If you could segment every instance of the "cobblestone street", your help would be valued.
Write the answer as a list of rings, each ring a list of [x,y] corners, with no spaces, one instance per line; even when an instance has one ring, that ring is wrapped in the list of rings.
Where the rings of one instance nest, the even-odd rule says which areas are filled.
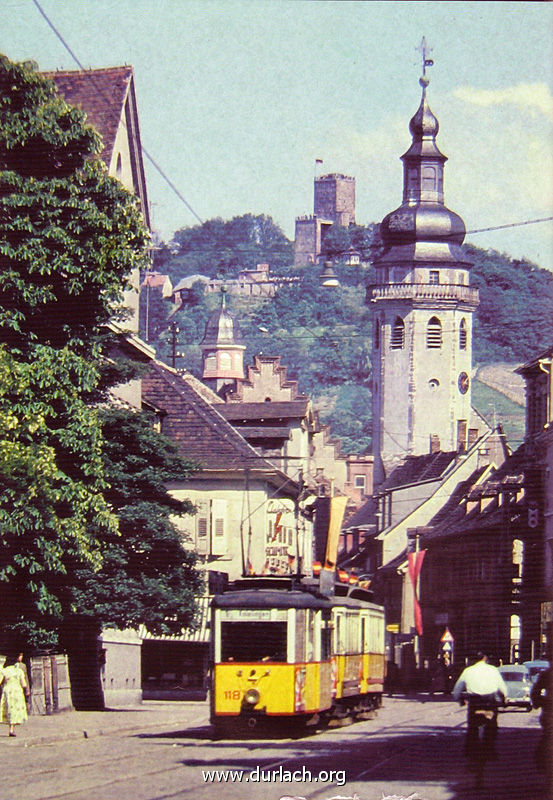
[[[465,711],[451,700],[420,698],[388,698],[377,719],[298,738],[211,741],[207,703],[145,703],[140,710],[99,713],[74,712],[48,718],[32,719],[16,738],[0,737],[3,778],[0,796],[4,800],[49,800],[54,797],[75,800],[157,800],[194,796],[195,800],[247,800],[260,797],[275,800],[286,796],[325,800],[338,796],[374,800],[394,794],[403,798],[415,793],[424,800],[471,800],[477,796],[498,800],[540,800],[545,796],[543,782],[534,769],[533,753],[539,734],[538,714],[512,711],[500,714],[499,759],[486,765],[483,789],[475,790],[475,776],[466,766],[462,753]]]

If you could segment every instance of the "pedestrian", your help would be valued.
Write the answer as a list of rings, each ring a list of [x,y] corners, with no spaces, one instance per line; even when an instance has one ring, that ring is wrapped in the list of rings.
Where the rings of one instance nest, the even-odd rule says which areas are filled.
[[[24,655],[21,651],[18,655],[16,665],[23,672],[28,691],[26,693],[27,707],[29,713],[30,711],[30,698],[31,684],[28,676],[28,672],[26,664],[24,660]]]
[[[7,657],[0,671],[0,684],[3,690],[0,705],[0,722],[9,724],[9,736],[15,737],[14,725],[27,721],[26,695],[30,692],[22,670],[18,665],[18,655]]]
[[[476,663],[464,669],[456,683],[453,689],[453,700],[460,701],[462,706],[468,700],[467,733],[465,743],[465,754],[472,757],[476,754],[479,735],[478,730],[483,717],[485,720],[485,740],[489,756],[495,756],[495,743],[497,735],[497,725],[498,707],[503,704],[507,695],[507,689],[499,670],[488,663],[488,656],[479,651]]]

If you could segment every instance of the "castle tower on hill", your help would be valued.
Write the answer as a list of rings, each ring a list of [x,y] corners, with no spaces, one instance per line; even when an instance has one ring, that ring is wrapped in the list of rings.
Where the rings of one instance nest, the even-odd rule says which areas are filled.
[[[381,235],[386,249],[376,264],[377,284],[369,289],[369,299],[374,304],[373,361],[373,446],[376,486],[390,469],[409,455],[420,455],[437,450],[447,451],[464,450],[477,435],[471,424],[471,386],[472,318],[478,303],[478,290],[469,286],[471,264],[461,250],[465,234],[464,221],[444,205],[443,177],[446,158],[435,143],[439,125],[428,104],[426,66],[430,64],[423,57],[422,98],[418,110],[410,121],[411,145],[403,157],[403,198],[401,206],[385,217],[381,225]]]
[[[334,223],[344,227],[355,223],[355,178],[339,174],[327,174],[314,178],[314,215],[302,216],[295,219],[294,264],[299,266],[317,262],[324,249],[324,240],[327,232]]]
[[[203,369],[202,378],[205,383],[217,393],[223,393],[227,388],[236,389],[237,382],[244,380],[243,358],[246,347],[243,342],[239,326],[233,315],[226,310],[226,290],[222,289],[221,294],[221,307],[210,315],[206,324],[204,336],[200,345],[202,352]]]

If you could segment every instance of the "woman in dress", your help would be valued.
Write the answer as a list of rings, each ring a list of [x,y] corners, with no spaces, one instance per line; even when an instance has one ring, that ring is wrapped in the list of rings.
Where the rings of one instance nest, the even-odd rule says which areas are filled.
[[[14,726],[27,721],[27,709],[25,696],[29,691],[24,673],[17,664],[17,656],[11,658],[7,657],[4,664],[0,671],[0,684],[2,688],[2,696],[0,704],[0,722],[9,724],[9,736],[15,736]]]

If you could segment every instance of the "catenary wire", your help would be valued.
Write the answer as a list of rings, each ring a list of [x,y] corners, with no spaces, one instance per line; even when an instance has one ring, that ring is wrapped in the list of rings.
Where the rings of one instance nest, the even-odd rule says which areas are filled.
[[[140,144],[141,150],[143,154],[190,212],[197,219],[200,224],[203,224],[203,220],[192,207],[154,158],[142,144]],[[69,45],[42,8],[38,0],[32,0],[35,6],[48,25],[58,38],[71,57],[82,71],[87,71]],[[96,92],[104,101],[109,109],[109,101],[92,78],[93,85]],[[126,130],[127,130],[124,120],[117,118]]]
[[[193,215],[201,225],[204,221],[193,208],[153,157],[142,144],[141,148],[144,155],[181,201]],[[31,0],[43,18],[72,58],[81,70],[86,71],[85,67],[78,58],[65,39],[50,19],[37,0]],[[505,229],[546,222],[553,221],[553,216],[522,221],[466,231],[466,235]],[[107,102],[106,98],[99,88],[95,85],[96,92]],[[121,121],[124,127],[126,127],[124,121]]]

